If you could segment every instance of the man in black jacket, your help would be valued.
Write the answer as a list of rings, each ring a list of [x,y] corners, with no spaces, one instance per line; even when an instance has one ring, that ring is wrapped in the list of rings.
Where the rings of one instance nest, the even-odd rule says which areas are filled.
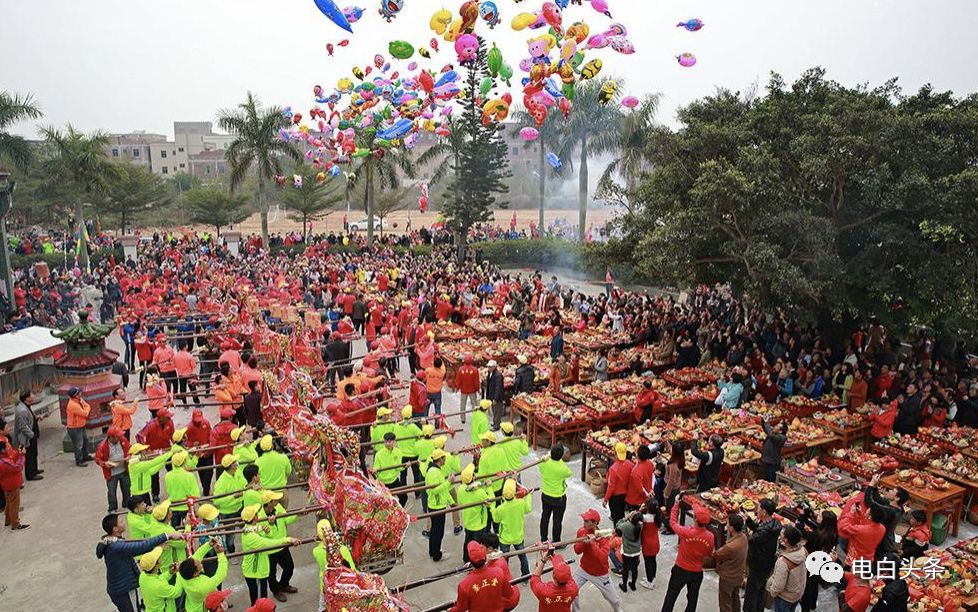
[[[785,420],[778,426],[776,430],[771,426],[765,417],[762,421],[763,430],[766,436],[762,449],[762,462],[764,466],[764,479],[770,482],[776,482],[776,473],[780,470],[782,461],[782,450],[786,443],[787,439],[788,424]]]
[[[884,585],[876,605],[872,608],[872,612],[907,612],[907,608],[909,599],[909,591],[905,579],[900,577],[901,573],[898,571],[893,579],[884,579]],[[901,559],[894,554],[887,554],[885,559],[892,567],[901,568]]]
[[[717,486],[719,473],[724,461],[723,438],[714,433],[710,438],[711,449],[707,451],[699,451],[697,439],[692,441],[691,452],[700,462],[697,478],[697,492],[701,493]]]
[[[517,358],[520,365],[516,369],[513,380],[514,394],[519,393],[529,393],[535,391],[535,378],[536,374],[533,366],[528,364],[528,358],[524,355],[519,355]]]
[[[341,369],[350,356],[350,345],[341,338],[339,334],[332,336],[328,327],[324,332],[323,339],[323,346],[321,350],[323,360],[327,367],[327,383],[330,388],[334,387],[338,370]]]
[[[748,526],[754,531],[748,541],[747,563],[748,573],[743,612],[763,612],[765,608],[765,595],[766,583],[775,566],[779,536],[781,531],[781,523],[773,517],[777,505],[769,497],[760,501],[757,511],[757,523],[748,519]]]
[[[894,426],[894,433],[916,435],[922,420],[922,399],[915,383],[909,383],[906,388],[905,400],[900,404]]]
[[[503,418],[504,404],[504,383],[502,375],[499,371],[496,363],[493,359],[488,362],[489,372],[485,385],[485,398],[492,402],[492,429],[498,431]]]

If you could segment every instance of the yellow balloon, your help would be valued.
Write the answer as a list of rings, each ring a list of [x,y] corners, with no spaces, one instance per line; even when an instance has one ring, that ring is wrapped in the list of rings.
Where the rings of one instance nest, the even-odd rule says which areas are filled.
[[[341,78],[337,83],[337,88],[341,91],[348,91],[352,88],[353,84],[351,79],[347,78]]]
[[[567,39],[564,43],[561,50],[561,57],[564,62],[569,62],[574,56],[577,52],[577,46],[576,42],[572,39]]]
[[[448,28],[452,18],[452,14],[448,9],[442,8],[442,9],[434,13],[429,23],[430,28],[437,34],[444,34]]]
[[[520,13],[513,18],[511,25],[514,30],[519,31],[525,29],[538,20],[537,15],[530,13]]]
[[[451,23],[443,37],[445,41],[450,42],[454,42],[462,33],[463,26],[463,22],[460,18]]]

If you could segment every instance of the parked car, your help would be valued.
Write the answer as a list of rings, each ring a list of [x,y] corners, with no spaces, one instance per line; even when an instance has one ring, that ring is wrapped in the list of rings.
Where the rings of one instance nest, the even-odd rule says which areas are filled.
[[[366,218],[349,223],[349,231],[352,232],[366,231],[368,228],[368,220]],[[387,229],[387,223],[376,216],[373,219],[373,229],[376,231]]]

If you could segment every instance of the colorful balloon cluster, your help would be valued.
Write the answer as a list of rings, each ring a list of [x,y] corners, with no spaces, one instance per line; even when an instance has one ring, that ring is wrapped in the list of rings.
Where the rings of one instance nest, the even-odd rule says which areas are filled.
[[[690,32],[696,32],[703,28],[705,24],[701,19],[693,18],[683,22],[678,23],[676,27],[681,27]],[[680,66],[685,67],[693,67],[697,62],[697,58],[693,53],[685,52],[677,56],[676,59]]]

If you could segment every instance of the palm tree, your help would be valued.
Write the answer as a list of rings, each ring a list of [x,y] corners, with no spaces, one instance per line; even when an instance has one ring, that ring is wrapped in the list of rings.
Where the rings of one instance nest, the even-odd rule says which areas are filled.
[[[301,188],[286,184],[282,189],[281,197],[282,203],[287,210],[291,211],[289,218],[293,220],[302,222],[304,240],[307,236],[307,227],[311,228],[311,222],[326,217],[337,203],[344,201],[336,182],[317,182],[317,171],[309,166],[303,164],[295,169],[295,174],[303,177]]]
[[[0,160],[5,159],[9,160],[14,167],[22,171],[26,170],[31,160],[32,152],[29,143],[22,137],[10,134],[6,131],[13,125],[23,120],[40,118],[43,114],[30,95],[22,96],[5,92],[0,92]]]
[[[648,169],[647,156],[646,152],[650,142],[654,119],[660,99],[659,94],[649,94],[644,97],[640,105],[634,111],[622,113],[611,152],[616,155],[606,168],[598,184],[612,188],[616,174],[625,180],[624,198],[631,214],[630,195],[637,186],[643,175]]]
[[[565,165],[574,166],[571,157],[575,151],[579,151],[579,241],[584,242],[585,237],[589,187],[588,159],[590,154],[606,153],[616,150],[617,128],[621,113],[619,109],[617,92],[621,87],[621,82],[617,82],[616,92],[608,102],[602,102],[599,98],[602,88],[613,79],[589,80],[578,87],[573,109],[568,120],[560,130],[561,138],[557,153]]]
[[[431,176],[428,182],[430,186],[434,186],[455,173],[460,161],[461,151],[466,139],[465,131],[452,129],[447,137],[441,138],[418,156],[416,165],[419,169],[431,166]],[[457,191],[453,195],[457,200]]]
[[[280,138],[279,131],[288,127],[291,123],[278,106],[264,108],[252,93],[248,92],[245,102],[238,105],[237,110],[222,110],[219,115],[218,126],[236,137],[229,146],[225,154],[230,170],[230,184],[232,191],[237,190],[250,172],[254,170],[258,183],[258,201],[261,220],[262,244],[267,249],[269,244],[268,237],[268,185],[275,175],[282,175],[282,158],[286,157],[297,163],[303,156],[291,143]]]
[[[545,225],[546,179],[548,171],[548,164],[546,160],[547,147],[558,144],[561,134],[561,126],[560,121],[553,114],[549,114],[543,124],[538,126],[526,110],[521,109],[515,112],[513,116],[518,125],[515,129],[519,130],[524,127],[532,127],[538,130],[539,134],[538,139],[534,142],[529,142],[524,146],[531,147],[537,147],[539,154],[539,162],[537,171],[539,190],[539,217],[538,224],[541,236]]]
[[[53,154],[44,164],[44,172],[52,180],[68,184],[73,193],[76,221],[79,233],[79,247],[81,267],[87,268],[89,260],[83,205],[85,200],[105,193],[113,180],[118,180],[119,168],[110,161],[106,153],[106,148],[109,144],[109,137],[101,131],[86,135],[69,124],[64,132],[51,127],[41,129],[41,134],[52,149]]]
[[[375,197],[375,190],[378,185],[383,190],[394,190],[400,186],[400,173],[409,178],[415,178],[416,167],[409,155],[395,149],[387,150],[376,146],[376,129],[365,129],[357,138],[358,149],[368,150],[369,154],[362,158],[354,173],[356,184],[362,185],[364,192],[363,201],[367,219],[367,247],[373,247],[373,222]]]

